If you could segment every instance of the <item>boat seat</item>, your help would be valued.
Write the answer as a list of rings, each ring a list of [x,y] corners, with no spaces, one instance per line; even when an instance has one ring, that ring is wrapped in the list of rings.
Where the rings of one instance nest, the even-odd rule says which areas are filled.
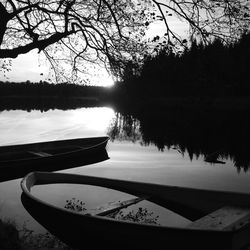
[[[92,209],[86,214],[93,216],[99,215],[100,216],[105,216],[119,210],[135,204],[146,199],[148,199],[148,197],[142,196],[143,197],[138,197],[128,200],[115,202],[109,203],[105,205],[98,207],[94,209]]]
[[[195,221],[188,225],[189,228],[194,229],[219,230],[237,230],[250,223],[250,208],[239,207],[229,206],[225,206]]]
[[[52,154],[46,153],[47,152],[37,151],[29,151],[29,153],[42,157],[52,156]]]

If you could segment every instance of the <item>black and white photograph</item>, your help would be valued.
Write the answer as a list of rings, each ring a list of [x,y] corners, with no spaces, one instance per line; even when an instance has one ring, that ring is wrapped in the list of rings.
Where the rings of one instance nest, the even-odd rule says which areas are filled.
[[[0,250],[186,250],[250,250],[250,0],[0,0]]]

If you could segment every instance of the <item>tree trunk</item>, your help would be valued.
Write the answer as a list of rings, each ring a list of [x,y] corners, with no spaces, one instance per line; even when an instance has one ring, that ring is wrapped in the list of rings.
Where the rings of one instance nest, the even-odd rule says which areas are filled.
[[[3,6],[1,2],[0,5],[0,49],[3,41],[3,38],[7,28],[7,24],[9,20],[9,14],[6,10],[4,6]]]

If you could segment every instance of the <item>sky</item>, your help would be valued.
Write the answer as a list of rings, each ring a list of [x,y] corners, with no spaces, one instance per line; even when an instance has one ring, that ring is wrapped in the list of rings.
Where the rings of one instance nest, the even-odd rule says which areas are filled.
[[[6,74],[6,78],[0,70],[0,80],[3,81],[24,82],[28,80],[32,82],[36,82],[48,80],[49,76],[49,65],[48,60],[47,62],[43,53],[38,54],[38,50],[34,50],[26,54],[19,55],[16,59],[12,60],[12,70]],[[99,78],[94,80],[92,84],[97,85],[104,86],[108,87],[113,85],[114,83],[111,76],[107,73],[105,69],[103,69]]]
[[[34,50],[26,54],[20,55],[16,58],[17,59],[12,60],[12,70],[8,73],[6,79],[1,72],[0,75],[0,79],[3,80],[7,79],[5,80],[20,82],[28,80],[32,81],[36,81],[45,80],[48,75],[48,65],[45,64],[43,58],[39,59],[38,54],[36,50]]]
[[[3,75],[3,72],[0,71],[0,81],[24,82],[28,80],[32,82],[37,82],[41,81],[48,80],[49,76],[49,64],[46,60],[44,55],[42,53],[38,54],[38,50],[34,50],[24,55],[19,55],[17,58],[12,60],[12,70],[6,74],[6,76]],[[93,85],[97,85],[109,87],[115,83],[112,78],[105,69],[100,69],[101,74],[99,78],[93,79]],[[155,35],[159,35],[159,36],[163,35],[166,31],[163,22],[157,22],[151,26],[148,32],[148,37],[152,37]],[[174,18],[169,20],[169,25],[173,26],[176,32],[177,33],[183,35],[181,36],[186,36],[187,27],[184,23],[177,19]]]

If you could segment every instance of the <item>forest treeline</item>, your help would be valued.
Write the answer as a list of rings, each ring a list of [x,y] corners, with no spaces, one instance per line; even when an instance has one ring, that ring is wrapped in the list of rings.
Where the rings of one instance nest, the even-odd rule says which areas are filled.
[[[121,90],[125,91],[129,96],[140,97],[154,97],[158,98],[173,97],[177,96],[182,97],[196,96],[200,97],[204,96],[211,97],[224,97],[231,96],[235,97],[250,96],[250,80],[249,76],[250,62],[250,34],[244,34],[238,42],[228,45],[219,40],[214,40],[210,45],[204,45],[195,41],[192,42],[191,46],[180,54],[177,54],[165,47],[160,49],[153,55],[145,55],[143,64],[139,66],[132,62],[128,63],[123,75],[123,78],[119,85]]]
[[[92,97],[104,100],[116,101],[121,102],[128,98],[129,102],[134,99],[148,100],[149,98],[154,99],[159,99],[177,97],[185,98],[194,97],[249,97],[250,95],[250,79],[249,75],[250,61],[250,33],[243,35],[239,41],[233,44],[227,45],[220,40],[216,40],[208,45],[204,45],[195,41],[192,42],[191,46],[178,55],[166,47],[161,47],[154,54],[145,56],[142,64],[139,65],[132,61],[127,62],[126,66],[120,81],[112,88],[108,88],[97,86],[89,86],[66,83],[58,84],[49,83],[45,81],[41,81],[38,83],[33,83],[29,81],[18,83],[0,81],[0,96],[25,97],[30,96],[34,97],[38,96],[55,97]]]
[[[46,111],[50,109],[62,109],[60,110],[74,109],[84,107],[97,107],[105,105],[109,96],[111,95],[112,89],[98,86],[91,86],[72,84],[68,83],[58,84],[49,83],[45,81],[35,82],[26,81],[26,82],[0,82],[0,111],[5,110],[13,110],[20,109],[30,111],[36,109],[42,111]]]
[[[109,92],[108,88],[98,86],[94,86],[80,85],[67,83],[57,84],[49,83],[45,81],[35,82],[25,81],[27,82],[13,82],[5,81],[7,82],[0,81],[0,96],[11,97],[88,97],[97,98],[102,97],[104,92]]]

